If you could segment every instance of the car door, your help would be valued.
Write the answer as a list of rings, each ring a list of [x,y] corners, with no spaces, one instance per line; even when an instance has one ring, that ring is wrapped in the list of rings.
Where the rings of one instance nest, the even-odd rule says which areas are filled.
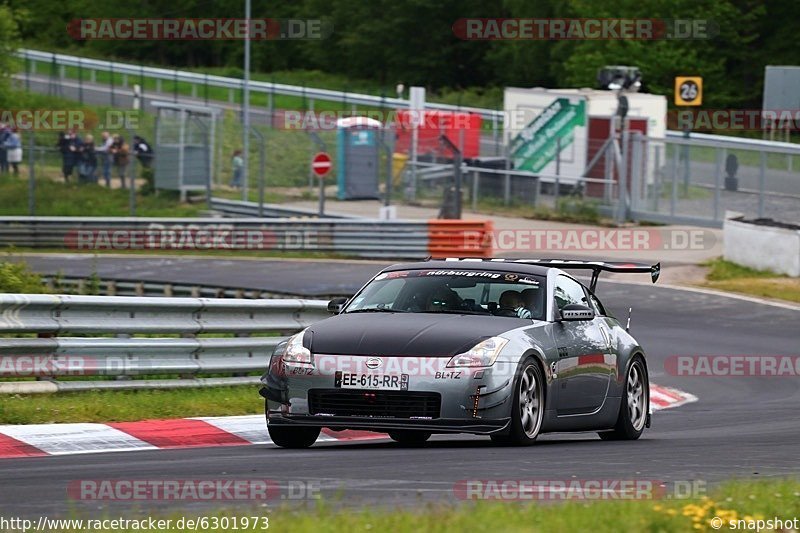
[[[592,320],[578,321],[559,321],[561,308],[570,304],[577,304],[595,308],[589,299],[587,291],[580,283],[566,275],[558,275],[554,285],[554,308],[557,320],[553,328],[554,337],[558,353],[556,365],[557,383],[556,408],[558,416],[567,416],[593,413],[603,405],[607,395],[613,370],[615,359],[611,353],[608,332],[603,330],[603,317],[596,317]]]

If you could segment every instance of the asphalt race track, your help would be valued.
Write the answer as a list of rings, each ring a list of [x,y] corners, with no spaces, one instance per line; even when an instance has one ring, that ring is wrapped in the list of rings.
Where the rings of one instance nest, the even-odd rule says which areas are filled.
[[[721,296],[641,284],[601,283],[597,293],[616,316],[626,316],[628,304],[634,307],[632,330],[648,351],[651,381],[695,394],[700,401],[653,414],[653,425],[638,442],[602,442],[595,434],[543,435],[537,445],[527,448],[493,447],[488,438],[437,436],[423,449],[405,449],[389,441],[319,444],[306,451],[281,450],[268,445],[43,457],[0,460],[0,511],[19,516],[63,514],[147,510],[160,506],[171,512],[208,504],[179,504],[175,502],[101,503],[84,504],[67,499],[67,483],[81,479],[191,479],[208,478],[273,479],[284,485],[297,479],[320,483],[323,497],[342,498],[343,505],[413,505],[422,501],[456,501],[452,488],[457,481],[472,479],[537,479],[541,480],[646,479],[669,483],[697,480],[711,484],[732,477],[759,478],[800,474],[800,389],[797,377],[679,377],[665,373],[665,359],[671,355],[798,355],[800,343],[800,311]],[[181,272],[183,282],[196,275],[220,283],[236,279],[236,285],[295,287],[310,279],[308,295],[330,293],[330,283],[339,289],[360,286],[380,265],[312,262],[176,259],[162,270],[151,259],[101,260],[97,271],[130,268],[141,279],[154,279]],[[75,266],[67,260],[53,259],[66,273]],[[45,260],[30,259],[34,269],[46,272]],[[254,389],[253,402],[261,401]]]

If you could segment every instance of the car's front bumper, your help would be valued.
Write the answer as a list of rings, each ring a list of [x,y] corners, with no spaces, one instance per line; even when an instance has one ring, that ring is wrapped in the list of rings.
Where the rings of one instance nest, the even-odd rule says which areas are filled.
[[[363,430],[381,432],[386,432],[394,430],[416,430],[434,433],[461,433],[488,434],[498,432],[506,428],[509,423],[509,418],[488,420],[478,419],[439,419],[431,420],[349,417],[323,417],[311,415],[284,415],[280,413],[269,413],[269,425],[326,427],[335,430]]]
[[[381,367],[369,370],[365,364],[376,357],[315,355],[313,364],[285,363],[280,356],[274,356],[268,372],[263,376],[261,393],[267,400],[269,424],[317,426],[335,429],[359,429],[381,431],[396,429],[415,429],[433,432],[486,434],[501,431],[508,425],[512,400],[513,376],[506,371],[498,372],[491,367],[479,369],[446,368],[447,358],[401,357],[380,357]],[[363,393],[364,402],[370,401],[371,389],[337,389],[336,371],[385,375],[407,374],[407,390],[390,392],[395,395],[419,393],[434,393],[441,397],[435,416],[425,410],[415,413],[404,407],[402,412],[394,413],[388,408],[378,416],[365,403],[363,412],[358,412],[359,393]],[[311,400],[314,394],[347,391],[357,396],[347,400],[357,406],[344,412],[335,408],[317,409]]]

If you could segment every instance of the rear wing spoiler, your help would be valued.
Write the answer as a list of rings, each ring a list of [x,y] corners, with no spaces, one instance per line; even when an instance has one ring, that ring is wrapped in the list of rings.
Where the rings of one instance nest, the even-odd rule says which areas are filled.
[[[600,272],[627,273],[649,273],[654,284],[660,276],[660,262],[652,265],[646,263],[624,262],[591,261],[556,259],[507,259],[457,258],[448,258],[447,261],[479,261],[532,264],[555,268],[592,270],[590,289],[594,294]]]

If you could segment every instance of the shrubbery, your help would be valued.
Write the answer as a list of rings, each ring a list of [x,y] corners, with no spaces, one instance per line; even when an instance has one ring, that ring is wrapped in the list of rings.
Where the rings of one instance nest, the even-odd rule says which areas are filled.
[[[0,293],[44,293],[48,292],[39,275],[31,271],[28,266],[24,263],[5,261],[0,261]]]

